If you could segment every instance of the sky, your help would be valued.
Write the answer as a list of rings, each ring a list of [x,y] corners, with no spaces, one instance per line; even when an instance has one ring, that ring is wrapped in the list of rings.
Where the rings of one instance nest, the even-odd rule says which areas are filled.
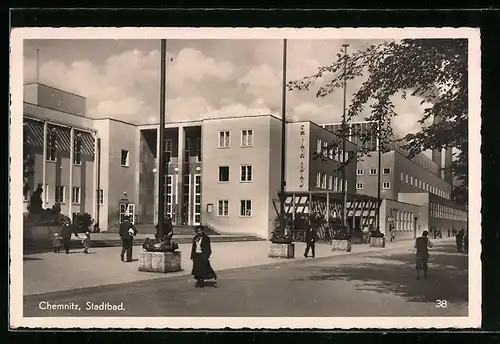
[[[168,40],[167,45],[167,121],[194,120],[213,117],[243,116],[265,113],[281,114],[283,41],[279,40]],[[87,117],[109,117],[137,124],[159,123],[160,87],[160,40],[39,40],[24,40],[24,82],[36,82],[36,51],[39,50],[39,82],[87,97]],[[380,42],[371,40],[288,40],[287,59],[287,80],[295,80],[315,73],[318,67],[327,65],[335,60],[344,43],[349,44],[349,51],[359,50]],[[325,98],[316,98],[314,90],[287,92],[287,117],[292,120],[310,120],[320,124],[339,122],[341,117],[343,91],[339,89]],[[418,98],[394,99],[399,116],[394,119],[394,126],[397,132],[404,134],[417,131],[423,111]],[[347,88],[348,102],[363,80],[349,81]]]

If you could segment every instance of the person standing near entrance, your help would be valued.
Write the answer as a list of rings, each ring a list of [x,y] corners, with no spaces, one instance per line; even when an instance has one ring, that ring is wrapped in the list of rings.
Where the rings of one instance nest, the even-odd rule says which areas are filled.
[[[304,253],[304,257],[308,258],[309,250],[311,249],[313,259],[315,256],[315,242],[317,238],[317,233],[315,228],[311,227],[307,229],[305,241],[306,239],[306,248]]]
[[[415,242],[414,247],[416,250],[416,262],[417,280],[421,279],[420,278],[420,270],[423,270],[425,279],[427,278],[428,266],[429,255],[428,248],[432,248],[433,245],[428,237],[428,232],[424,230],[421,237],[418,237]]]
[[[132,255],[133,239],[137,232],[135,227],[129,220],[129,216],[125,216],[124,221],[120,224],[119,233],[120,237],[122,241],[121,260],[125,262],[132,262]],[[126,261],[125,258],[125,253],[126,255]]]

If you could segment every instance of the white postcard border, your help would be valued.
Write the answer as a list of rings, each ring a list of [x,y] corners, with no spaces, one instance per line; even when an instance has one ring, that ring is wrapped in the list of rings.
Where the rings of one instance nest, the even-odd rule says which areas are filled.
[[[10,328],[121,328],[126,329],[165,328],[165,324],[174,329],[192,328],[196,327],[210,329],[230,328],[239,329],[250,328],[254,329],[303,328],[331,329],[340,328],[476,328],[481,325],[481,218],[481,116],[481,53],[479,29],[470,28],[300,28],[124,28],[16,28],[11,31],[10,75],[11,89],[10,138],[10,260]],[[467,317],[348,317],[344,318],[286,317],[237,318],[223,317],[198,318],[192,317],[149,318],[145,317],[85,317],[82,323],[82,317],[49,317],[31,318],[23,317],[23,291],[22,194],[22,134],[23,92],[23,49],[23,39],[145,39],[283,39],[392,39],[415,38],[468,38],[469,78],[469,223],[470,232],[469,261],[469,313]]]

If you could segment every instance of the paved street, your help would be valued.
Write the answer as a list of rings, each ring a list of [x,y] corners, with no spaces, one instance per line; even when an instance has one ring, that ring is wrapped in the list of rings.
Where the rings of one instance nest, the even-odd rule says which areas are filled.
[[[455,252],[452,239],[435,240],[435,248],[431,251],[430,279],[417,281],[414,272],[414,253],[411,240],[391,245],[385,249],[359,249],[359,253],[341,254],[314,259],[257,263],[249,267],[236,268],[220,271],[218,287],[208,286],[202,289],[194,288],[193,282],[186,273],[174,276],[134,281],[120,284],[106,285],[34,295],[24,295],[24,316],[238,316],[315,316],[319,317],[350,316],[467,316],[467,256]],[[85,311],[87,302],[98,304],[105,302],[116,305],[123,303],[124,311]],[[45,302],[58,305],[74,303],[81,310],[41,310]],[[447,300],[447,308],[436,308],[436,300]],[[238,259],[236,255],[224,257],[224,261]],[[137,268],[135,264],[123,264],[122,266]],[[85,271],[91,280],[92,271]],[[80,272],[80,281],[87,278]],[[103,270],[96,264],[94,270]],[[189,271],[189,265],[183,267]],[[25,286],[27,277],[25,268]]]

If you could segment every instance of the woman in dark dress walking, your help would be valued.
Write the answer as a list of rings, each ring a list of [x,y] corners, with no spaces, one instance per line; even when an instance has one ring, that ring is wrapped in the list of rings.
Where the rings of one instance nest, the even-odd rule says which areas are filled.
[[[193,262],[193,268],[191,273],[196,281],[195,287],[204,287],[205,283],[204,284],[205,280],[213,279],[217,280],[217,276],[215,272],[212,268],[209,260],[212,252],[211,247],[210,238],[204,231],[203,226],[198,226],[196,230],[196,234],[193,240],[191,255],[191,259]]]

